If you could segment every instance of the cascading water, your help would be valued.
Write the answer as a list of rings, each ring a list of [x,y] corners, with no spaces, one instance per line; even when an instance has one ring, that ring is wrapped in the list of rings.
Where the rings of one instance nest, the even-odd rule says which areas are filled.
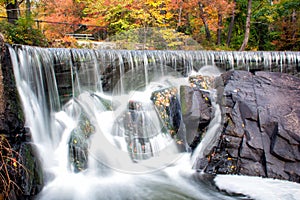
[[[222,116],[221,115],[221,110],[220,106],[216,103],[217,95],[215,89],[211,89],[207,92],[210,94],[211,103],[214,110],[214,116],[209,125],[208,130],[206,134],[205,133],[206,137],[203,138],[201,142],[194,151],[192,156],[191,158],[191,162],[194,166],[197,164],[197,160],[203,158],[206,154],[212,150],[212,149],[216,144],[217,138],[219,138],[221,131],[219,130],[221,125]],[[200,74],[204,76],[208,76],[214,78],[222,73],[218,69],[213,66],[204,66],[197,72]]]
[[[179,85],[188,84],[185,76],[194,71],[199,71],[205,65],[214,64],[226,70],[235,68],[251,70],[257,70],[257,66],[262,65],[270,70],[288,72],[299,75],[300,54],[288,52],[256,52],[248,53],[244,52],[166,51],[137,51],[54,49],[47,49],[24,46],[9,47],[18,90],[21,97],[26,118],[26,124],[30,128],[34,142],[37,146],[43,162],[46,184],[38,199],[224,199],[238,199],[243,196],[231,196],[217,191],[208,181],[204,181],[205,176],[195,172],[192,168],[193,163],[207,146],[214,143],[214,135],[218,127],[220,116],[217,103],[215,105],[215,116],[205,137],[206,145],[201,142],[190,162],[190,152],[179,152],[177,143],[183,143],[185,138],[176,137],[172,134],[183,132],[177,93]],[[176,105],[171,111],[174,118],[164,115],[166,111],[162,109],[165,105],[170,105],[172,100],[172,105]],[[161,99],[162,93],[169,98]],[[290,64],[288,69],[285,64]]]

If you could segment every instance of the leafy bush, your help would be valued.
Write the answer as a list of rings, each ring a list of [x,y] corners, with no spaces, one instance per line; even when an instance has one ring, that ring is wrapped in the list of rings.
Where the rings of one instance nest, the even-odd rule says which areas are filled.
[[[63,38],[57,39],[53,39],[49,41],[49,45],[52,47],[57,48],[80,48],[82,47],[78,44],[76,39],[70,36],[64,36]],[[85,47],[88,48],[89,48],[89,46]]]
[[[38,46],[42,46],[44,47],[48,45],[47,41],[45,37],[41,31],[34,27],[34,22],[35,24],[34,19],[26,17],[28,18],[19,18],[16,22],[15,24],[8,23],[6,20],[1,21],[0,24],[0,32],[2,32],[5,36],[8,43],[22,44],[29,45]]]
[[[120,50],[121,49],[139,49],[160,50],[196,50],[203,49],[201,45],[199,44],[189,36],[183,33],[174,31],[176,30],[166,28],[137,28],[139,29],[134,29],[126,31],[121,32],[107,39],[107,41],[112,42],[116,42]]]

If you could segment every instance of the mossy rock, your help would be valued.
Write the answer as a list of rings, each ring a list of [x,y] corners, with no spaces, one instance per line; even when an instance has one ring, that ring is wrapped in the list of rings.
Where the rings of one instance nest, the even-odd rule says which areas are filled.
[[[154,91],[151,96],[151,99],[155,106],[158,114],[162,120],[165,126],[164,127],[171,135],[173,137],[176,135],[179,129],[181,121],[181,109],[179,100],[178,95],[178,91],[176,87],[168,87],[170,88],[166,88],[159,90]]]
[[[188,80],[191,86],[191,87],[195,87],[200,89],[209,90],[213,88],[214,81],[214,77],[210,76],[196,75],[192,75],[194,76],[189,76]]]
[[[35,147],[32,143],[27,142],[21,144],[19,152],[19,161],[20,165],[19,167],[21,179],[21,187],[23,195],[28,196],[34,195],[42,190],[44,183],[43,170],[42,172],[41,162],[35,152],[36,152]]]
[[[87,168],[88,160],[89,139],[91,135],[95,132],[95,128],[91,123],[89,119],[85,114],[81,114],[79,121],[76,128],[72,131],[71,136],[69,142],[69,155],[71,166],[73,166],[74,170],[74,172],[79,172],[84,170]]]

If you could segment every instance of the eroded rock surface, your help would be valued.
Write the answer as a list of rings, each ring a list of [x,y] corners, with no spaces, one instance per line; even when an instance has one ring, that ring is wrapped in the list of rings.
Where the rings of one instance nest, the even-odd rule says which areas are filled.
[[[253,75],[252,73],[244,71],[232,71],[222,74],[220,78],[225,85],[218,87],[224,87],[219,94],[219,103],[222,109],[223,125],[221,136],[218,144],[209,155],[199,161],[203,163],[197,165],[206,172],[213,173],[221,173],[250,175],[282,179],[300,182],[300,96],[300,79],[286,74],[265,72],[257,72]]]

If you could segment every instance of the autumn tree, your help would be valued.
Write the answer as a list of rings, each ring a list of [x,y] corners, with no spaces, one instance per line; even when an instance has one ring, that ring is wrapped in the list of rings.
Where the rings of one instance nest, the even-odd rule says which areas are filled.
[[[204,10],[204,4],[200,1],[197,2],[199,8],[200,14],[201,15],[199,15],[203,23],[205,30],[206,35],[206,39],[209,41],[211,40],[211,36],[210,31],[208,26],[206,12]]]
[[[168,7],[170,7],[173,14],[175,26],[173,27],[178,31],[187,34],[192,35],[192,30],[194,26],[191,25],[192,22],[195,17],[194,14],[196,13],[191,11],[194,3],[193,1],[181,0],[171,0],[169,4],[168,3]]]
[[[0,0],[0,4],[5,7],[6,11],[7,18],[10,23],[15,23],[15,22],[20,16],[20,5],[23,1],[24,0],[19,1],[15,0]]]
[[[181,26],[182,22],[183,6],[184,1],[182,0],[175,0],[171,1],[171,4],[173,4],[172,6],[175,12],[174,12],[176,16],[176,12],[177,14],[177,19],[178,19],[176,27],[177,27],[177,28]]]
[[[72,33],[82,27],[80,26],[82,19],[82,15],[83,5],[73,0],[43,0],[43,13],[44,17],[41,19],[46,22],[47,22],[45,26],[45,33],[48,38],[59,38],[63,37],[68,33]]]
[[[300,1],[295,1],[281,0],[275,4],[276,8],[277,19],[276,21],[275,19],[272,27],[273,31],[273,39],[272,43],[276,46],[276,50],[295,50],[299,51],[300,49]]]
[[[299,35],[299,17],[292,17],[299,15],[299,0],[284,0],[276,1],[264,0],[259,1],[252,1],[251,26],[249,30],[249,34],[247,46],[245,49],[254,50],[278,50],[297,49],[297,35]],[[245,23],[247,18],[247,12],[245,12],[247,9],[248,1],[244,0],[236,1],[235,16],[231,38],[230,47],[236,49],[240,49],[243,43],[246,28],[242,29],[240,27],[245,27]]]
[[[173,21],[175,20],[171,5],[172,5],[170,1],[159,0],[155,1],[151,0],[145,0],[140,7],[141,7],[142,15],[139,15],[135,17],[140,20],[141,16],[143,20],[141,22],[142,26],[155,27],[166,27],[166,26],[170,27]]]
[[[224,29],[224,25],[223,24],[224,18],[226,18],[230,16],[230,14],[232,14],[234,7],[234,3],[226,0],[219,0],[213,2],[214,4],[213,6],[215,7],[217,14],[217,39],[216,43],[217,45],[221,45],[222,30]]]
[[[199,42],[204,40],[201,36],[204,32],[206,43],[210,44],[215,37],[216,44],[221,45],[222,42],[221,37],[223,33],[224,27],[224,20],[230,16],[230,13],[232,13],[233,5],[232,1],[226,0],[192,0],[188,1],[183,1],[182,9],[181,14],[181,21],[186,15],[187,19],[186,20],[193,31],[192,32],[194,36]]]
[[[85,6],[84,12],[85,16],[84,20],[88,23],[89,22],[99,25],[103,26],[107,26],[110,34],[114,34],[122,31],[136,28],[147,27],[158,27],[169,26],[170,23],[173,22],[173,17],[172,8],[173,7],[169,6],[171,1],[157,0],[158,1],[148,0],[141,1],[139,0],[129,0],[125,1],[119,0],[101,0],[96,2],[92,1],[86,1],[80,0]]]
[[[125,30],[135,28],[133,16],[132,18],[131,14],[131,9],[137,5],[132,0],[128,1],[116,0],[105,0],[93,1],[89,0],[87,1],[79,0],[84,6],[83,12],[84,16],[83,19],[84,23],[89,24],[100,26],[107,26],[110,34],[111,34]]]
[[[249,0],[141,0],[44,0],[37,1],[23,0],[0,0],[0,4],[4,10],[10,22],[22,27],[28,27],[28,23],[23,19],[16,23],[21,16],[31,18],[30,26],[35,26],[39,22],[39,28],[46,34],[48,38],[60,38],[69,33],[93,33],[100,32],[98,27],[107,27],[108,35],[114,35],[121,32],[139,28],[144,28],[146,33],[148,27],[159,27],[161,31],[166,30],[176,30],[186,35],[192,36],[195,40],[208,48],[222,49],[259,50],[299,50],[300,5],[299,0],[263,0],[259,1]]]
[[[232,34],[233,29],[235,21],[236,4],[236,0],[233,0],[231,17],[230,18],[230,22],[229,24],[227,37],[226,44],[227,46],[231,46],[230,45]]]

